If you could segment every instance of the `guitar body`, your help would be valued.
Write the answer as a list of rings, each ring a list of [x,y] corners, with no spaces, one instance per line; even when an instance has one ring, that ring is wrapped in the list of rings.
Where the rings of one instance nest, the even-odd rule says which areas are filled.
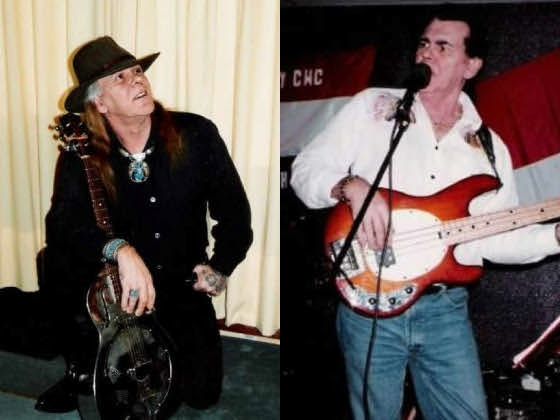
[[[394,243],[386,252],[385,263],[381,269],[381,280],[379,296],[377,294],[379,268],[381,255],[367,248],[362,248],[355,238],[352,243],[341,267],[348,278],[338,273],[335,281],[338,290],[344,300],[356,311],[367,316],[391,317],[402,313],[418,299],[426,288],[435,283],[468,284],[480,278],[482,271],[481,266],[465,266],[458,263],[453,255],[454,245],[449,245],[446,237],[447,233],[443,227],[445,221],[458,219],[468,216],[468,207],[471,200],[480,194],[497,188],[498,184],[496,178],[486,175],[477,175],[459,182],[433,195],[421,197],[407,195],[396,191],[392,192]],[[338,203],[327,219],[324,238],[325,252],[330,259],[334,260],[351,228],[353,220],[350,208],[345,203]],[[387,200],[388,190],[379,189],[379,193]]]
[[[104,419],[125,419],[129,420],[158,419],[160,414],[165,411],[174,382],[173,345],[166,333],[159,325],[153,313],[137,317],[122,310],[119,302],[115,301],[112,283],[108,277],[117,274],[112,266],[103,270],[99,280],[90,287],[87,298],[90,315],[99,333],[99,344],[94,375],[94,391],[100,416]]]

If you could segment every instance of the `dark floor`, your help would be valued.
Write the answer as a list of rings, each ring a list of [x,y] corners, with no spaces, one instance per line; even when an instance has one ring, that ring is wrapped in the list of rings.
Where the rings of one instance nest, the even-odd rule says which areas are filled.
[[[0,420],[69,419],[93,420],[97,418],[92,398],[81,398],[80,413],[56,414],[41,413],[34,410],[35,400],[41,393],[63,376],[66,364],[60,354],[59,336],[64,333],[47,315],[50,309],[38,292],[23,292],[15,288],[2,288],[0,292]],[[171,419],[255,420],[280,418],[280,345],[233,336],[222,336],[224,360],[224,375],[222,396],[218,404],[210,409],[201,411],[182,405]]]
[[[215,420],[238,419],[248,420],[255,419],[280,419],[280,345],[258,342],[251,340],[229,337],[223,337],[225,370],[222,398],[217,405],[207,410],[199,411],[183,405],[170,419],[211,419]],[[64,372],[64,362],[60,355],[50,360],[0,350],[0,416],[1,420],[22,419],[28,420],[41,419],[81,419],[80,414],[76,411],[65,414],[54,414],[40,413],[34,409],[35,400],[39,394],[61,377]],[[84,419],[94,418],[91,407],[92,400],[82,399],[81,411]]]

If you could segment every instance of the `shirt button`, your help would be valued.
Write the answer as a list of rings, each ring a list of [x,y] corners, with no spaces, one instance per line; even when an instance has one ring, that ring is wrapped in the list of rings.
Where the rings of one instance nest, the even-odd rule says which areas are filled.
[[[159,239],[161,235],[160,234],[159,232],[156,232],[154,235],[155,238],[158,239]]]
[[[157,266],[156,264],[156,269],[159,270],[160,270],[164,267],[160,264],[158,264]]]
[[[432,180],[435,179],[435,175],[433,174],[431,174],[430,177]]]
[[[155,203],[157,201],[156,197],[152,196],[151,196],[149,200],[151,203]]]
[[[435,150],[439,150],[439,146],[437,144],[435,147]]]

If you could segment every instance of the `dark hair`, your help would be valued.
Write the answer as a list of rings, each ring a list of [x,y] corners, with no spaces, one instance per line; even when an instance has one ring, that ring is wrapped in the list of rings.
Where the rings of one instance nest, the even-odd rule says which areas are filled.
[[[476,15],[473,11],[469,10],[467,6],[459,6],[448,4],[443,4],[432,9],[424,26],[425,29],[435,18],[442,21],[460,21],[466,23],[469,27],[469,36],[464,39],[466,54],[472,58],[477,57],[484,60],[487,55],[487,40],[486,27]]]

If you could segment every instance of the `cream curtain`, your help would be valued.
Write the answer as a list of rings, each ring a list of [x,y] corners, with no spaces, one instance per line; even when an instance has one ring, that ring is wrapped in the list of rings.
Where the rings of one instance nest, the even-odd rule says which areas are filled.
[[[61,97],[72,83],[69,73],[68,55],[79,45],[101,35],[110,35],[121,45],[139,57],[160,50],[161,55],[148,72],[156,98],[169,108],[203,114],[217,124],[241,175],[252,207],[254,242],[246,260],[234,271],[226,294],[214,300],[218,318],[226,318],[226,325],[241,324],[258,328],[266,336],[278,331],[280,318],[279,207],[279,4],[278,0],[0,0],[0,287],[15,286],[29,292],[37,289],[35,255],[44,244],[44,217],[49,207],[55,164],[58,152],[49,127],[54,116],[62,112]]]

